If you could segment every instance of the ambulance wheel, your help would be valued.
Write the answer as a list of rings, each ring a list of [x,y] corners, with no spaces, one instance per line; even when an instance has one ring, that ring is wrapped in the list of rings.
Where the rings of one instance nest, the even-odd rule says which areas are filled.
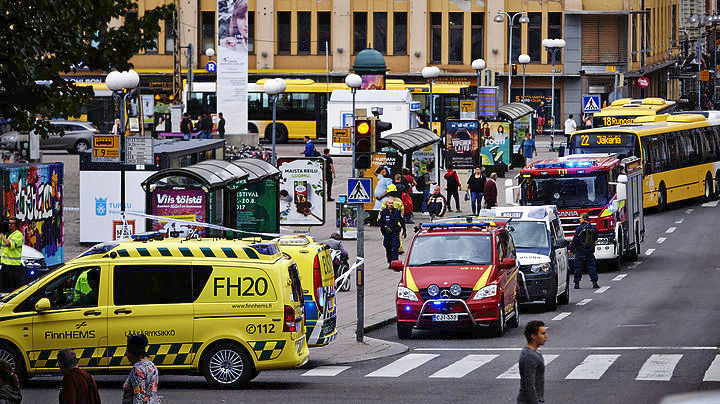
[[[510,318],[508,322],[508,326],[512,328],[518,328],[519,324],[519,304],[516,297],[513,310],[513,314],[512,318]]]
[[[570,278],[569,273],[568,273],[564,292],[559,296],[558,297],[558,304],[565,305],[569,303],[570,292],[570,288],[569,286],[570,282]]]
[[[402,324],[400,322],[396,323],[397,330],[397,334],[399,339],[410,339],[412,336],[412,329],[413,329],[412,325],[408,325]]]
[[[0,342],[0,360],[4,360],[8,362],[12,367],[15,374],[18,375],[19,381],[22,383],[27,377],[24,361],[22,356],[18,350],[14,346],[10,344],[5,342]]]
[[[504,335],[505,323],[505,317],[503,304],[504,300],[504,296],[501,296],[500,303],[498,303],[499,316],[498,320],[493,322],[491,326],[491,332],[493,336],[497,337],[501,337]]]
[[[252,361],[249,355],[241,346],[231,343],[220,343],[209,348],[203,355],[201,362],[201,370],[208,383],[214,386],[221,387],[238,387],[246,385],[256,374]]]

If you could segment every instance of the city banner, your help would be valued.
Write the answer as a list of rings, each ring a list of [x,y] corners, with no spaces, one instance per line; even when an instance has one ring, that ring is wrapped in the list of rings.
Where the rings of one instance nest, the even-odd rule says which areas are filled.
[[[248,0],[218,0],[217,8],[218,12],[217,43],[217,88],[216,92],[217,100],[217,111],[207,111],[211,113],[222,112],[226,121],[226,134],[246,134],[248,125],[247,93],[248,69]]]

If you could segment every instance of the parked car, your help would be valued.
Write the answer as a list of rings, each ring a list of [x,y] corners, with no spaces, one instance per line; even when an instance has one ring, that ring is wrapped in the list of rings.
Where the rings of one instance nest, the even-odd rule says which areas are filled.
[[[28,276],[27,280],[33,280],[43,275],[49,271],[49,269],[46,264],[45,258],[41,252],[27,245],[23,245],[22,252],[21,263],[23,270],[27,271]]]
[[[54,120],[49,122],[56,126],[61,126],[65,132],[63,136],[52,134],[44,138],[40,138],[40,148],[47,150],[66,150],[71,153],[77,153],[91,149],[93,135],[101,133],[93,124],[89,122],[66,120]],[[18,151],[18,137],[19,133],[16,131],[12,131],[0,136],[0,148],[7,150],[14,151]]]

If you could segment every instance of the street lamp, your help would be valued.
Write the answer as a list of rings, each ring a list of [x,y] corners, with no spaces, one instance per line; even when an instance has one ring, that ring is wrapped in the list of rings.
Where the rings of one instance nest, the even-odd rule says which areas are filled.
[[[497,23],[503,23],[506,17],[507,17],[509,28],[509,40],[508,63],[508,86],[507,93],[508,91],[507,102],[510,103],[511,101],[511,94],[510,94],[512,82],[512,74],[511,70],[512,62],[512,46],[513,42],[512,29],[515,23],[515,18],[519,16],[518,21],[521,24],[525,24],[529,23],[529,19],[524,11],[517,13],[513,14],[512,16],[508,13],[498,9],[497,15],[494,17],[493,21]]]
[[[355,153],[355,103],[356,91],[360,88],[362,84],[362,80],[360,76],[356,74],[349,74],[345,79],[346,85],[351,89],[352,97],[352,129],[351,127],[352,135],[352,176],[356,178]]]
[[[124,93],[122,97],[121,122],[120,129],[123,131],[120,135],[120,158],[121,184],[120,205],[122,221],[122,238],[129,236],[127,226],[125,211],[125,138],[126,114],[126,109],[127,97],[131,95],[134,89],[138,87],[140,80],[139,75],[133,70],[120,72],[116,71],[110,72],[106,77],[105,81],[108,88],[119,98]]]
[[[422,69],[422,76],[428,81],[429,85],[430,107],[430,111],[429,128],[433,133],[434,110],[433,87],[434,79],[438,77],[440,73],[440,69],[436,66],[427,66]],[[441,142],[443,151],[444,153],[444,143],[441,137]],[[444,169],[444,158],[441,159],[442,166]],[[435,133],[439,136],[441,134]]]
[[[522,65],[523,71],[523,82],[522,97],[522,101],[524,104],[526,100],[525,96],[526,82],[526,66],[530,61],[530,56],[526,54],[521,54],[518,58],[518,62]]]
[[[276,107],[278,96],[286,90],[286,84],[284,80],[280,78],[267,80],[264,84],[264,91],[269,97],[271,103],[272,101],[272,163],[275,167],[277,165],[276,156]]]
[[[480,92],[481,76],[486,66],[486,62],[480,58],[472,61],[472,68],[476,71],[477,77],[477,82],[476,105],[476,119],[479,119],[480,111]]]
[[[551,134],[551,144],[550,148],[554,151],[554,137],[556,126],[556,121],[554,112],[555,74],[555,67],[556,55],[562,51],[566,44],[566,42],[562,39],[547,39],[547,38],[542,41],[542,45],[551,55],[552,74],[551,87],[551,117],[552,121]]]
[[[212,58],[215,54],[215,52],[213,48],[208,48],[205,50],[205,54],[208,58]]]

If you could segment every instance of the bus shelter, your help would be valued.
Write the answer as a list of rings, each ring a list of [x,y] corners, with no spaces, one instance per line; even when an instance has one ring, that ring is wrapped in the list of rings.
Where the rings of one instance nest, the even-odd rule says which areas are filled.
[[[238,166],[247,173],[248,177],[229,184],[224,191],[225,199],[225,205],[224,226],[246,231],[251,236],[259,235],[264,237],[268,234],[279,233],[280,224],[279,219],[279,190],[280,170],[263,159],[236,159],[232,163]]]
[[[512,135],[507,137],[509,141],[507,148],[510,159],[507,163],[507,165],[523,167],[524,160],[520,146],[527,133],[533,133],[532,126],[532,117],[534,110],[531,106],[518,102],[514,102],[503,105],[498,108],[498,118],[503,121],[507,122],[508,133]]]

